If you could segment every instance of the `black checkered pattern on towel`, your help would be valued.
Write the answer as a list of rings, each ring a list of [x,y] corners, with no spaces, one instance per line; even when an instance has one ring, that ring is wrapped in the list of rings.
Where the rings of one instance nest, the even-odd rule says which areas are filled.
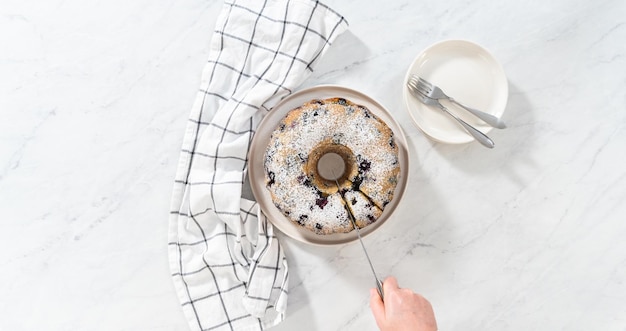
[[[348,27],[343,17],[319,2],[310,0],[289,1],[281,0],[226,1],[218,19],[210,47],[210,56],[203,71],[201,85],[187,125],[173,191],[168,248],[173,281],[192,330],[262,330],[283,321],[286,308],[288,289],[288,271],[285,256],[272,227],[255,202],[241,198],[242,186],[246,175],[247,154],[251,140],[260,121],[273,105],[290,93],[308,76],[336,36]]]

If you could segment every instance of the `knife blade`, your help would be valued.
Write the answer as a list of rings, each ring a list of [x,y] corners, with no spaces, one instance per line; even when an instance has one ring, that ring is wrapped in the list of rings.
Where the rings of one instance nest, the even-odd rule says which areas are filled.
[[[349,218],[357,234],[357,236],[362,247],[370,267],[375,279],[377,291],[382,300],[384,301],[383,283],[380,280],[377,275],[362,239],[359,228],[357,225],[353,215],[349,210],[347,210]],[[339,192],[341,195],[341,189],[336,176],[333,171],[334,180],[337,186]],[[347,209],[350,208],[346,206]],[[342,196],[343,199],[343,193]]]

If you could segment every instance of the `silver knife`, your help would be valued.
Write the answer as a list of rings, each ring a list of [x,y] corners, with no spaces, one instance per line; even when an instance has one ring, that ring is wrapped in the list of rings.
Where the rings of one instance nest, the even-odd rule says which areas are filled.
[[[369,256],[363,242],[361,237],[359,228],[356,223],[351,212],[347,210],[349,218],[350,219],[355,230],[368,262],[375,279],[377,291],[382,300],[384,301],[384,294],[382,285],[384,284],[380,281],[375,271]],[[336,177],[333,172],[334,179],[338,189],[340,193],[341,189]],[[350,208],[347,205],[346,208]]]

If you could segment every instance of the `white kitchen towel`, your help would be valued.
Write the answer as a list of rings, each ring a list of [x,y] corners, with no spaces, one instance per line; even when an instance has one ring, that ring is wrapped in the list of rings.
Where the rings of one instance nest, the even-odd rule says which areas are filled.
[[[272,227],[255,202],[240,198],[247,171],[247,154],[252,138],[261,119],[276,103],[289,94],[307,78],[335,38],[348,27],[345,19],[327,6],[312,0],[227,0],[218,18],[210,46],[209,58],[202,75],[201,85],[187,125],[175,181],[171,207],[168,250],[173,281],[185,314],[193,330],[262,330],[283,321],[286,312],[288,288],[288,270],[285,256]]]

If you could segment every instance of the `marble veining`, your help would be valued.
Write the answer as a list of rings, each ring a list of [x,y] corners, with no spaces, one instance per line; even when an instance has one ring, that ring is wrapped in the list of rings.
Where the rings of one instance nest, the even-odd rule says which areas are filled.
[[[362,91],[384,104],[401,124],[408,139],[411,164],[408,189],[393,218],[364,241],[381,276],[396,275],[401,285],[417,290],[432,301],[441,330],[626,330],[626,169],[626,72],[626,2],[613,0],[591,2],[551,1],[461,1],[443,2],[327,0],[328,5],[345,16],[350,30],[341,36],[303,87],[336,83]],[[7,1],[0,9],[0,199],[2,238],[0,242],[0,330],[188,330],[170,279],[166,249],[169,199],[183,133],[207,54],[209,42],[221,1],[67,1],[57,0],[42,2]],[[497,148],[488,151],[477,144],[453,145],[432,142],[414,127],[403,103],[401,86],[405,71],[418,53],[432,43],[447,39],[467,39],[485,46],[501,62],[509,80],[509,100],[504,116],[509,128],[491,133]],[[308,246],[281,235],[291,272],[288,318],[274,330],[377,330],[368,306],[368,290],[374,284],[358,243],[332,247]]]

